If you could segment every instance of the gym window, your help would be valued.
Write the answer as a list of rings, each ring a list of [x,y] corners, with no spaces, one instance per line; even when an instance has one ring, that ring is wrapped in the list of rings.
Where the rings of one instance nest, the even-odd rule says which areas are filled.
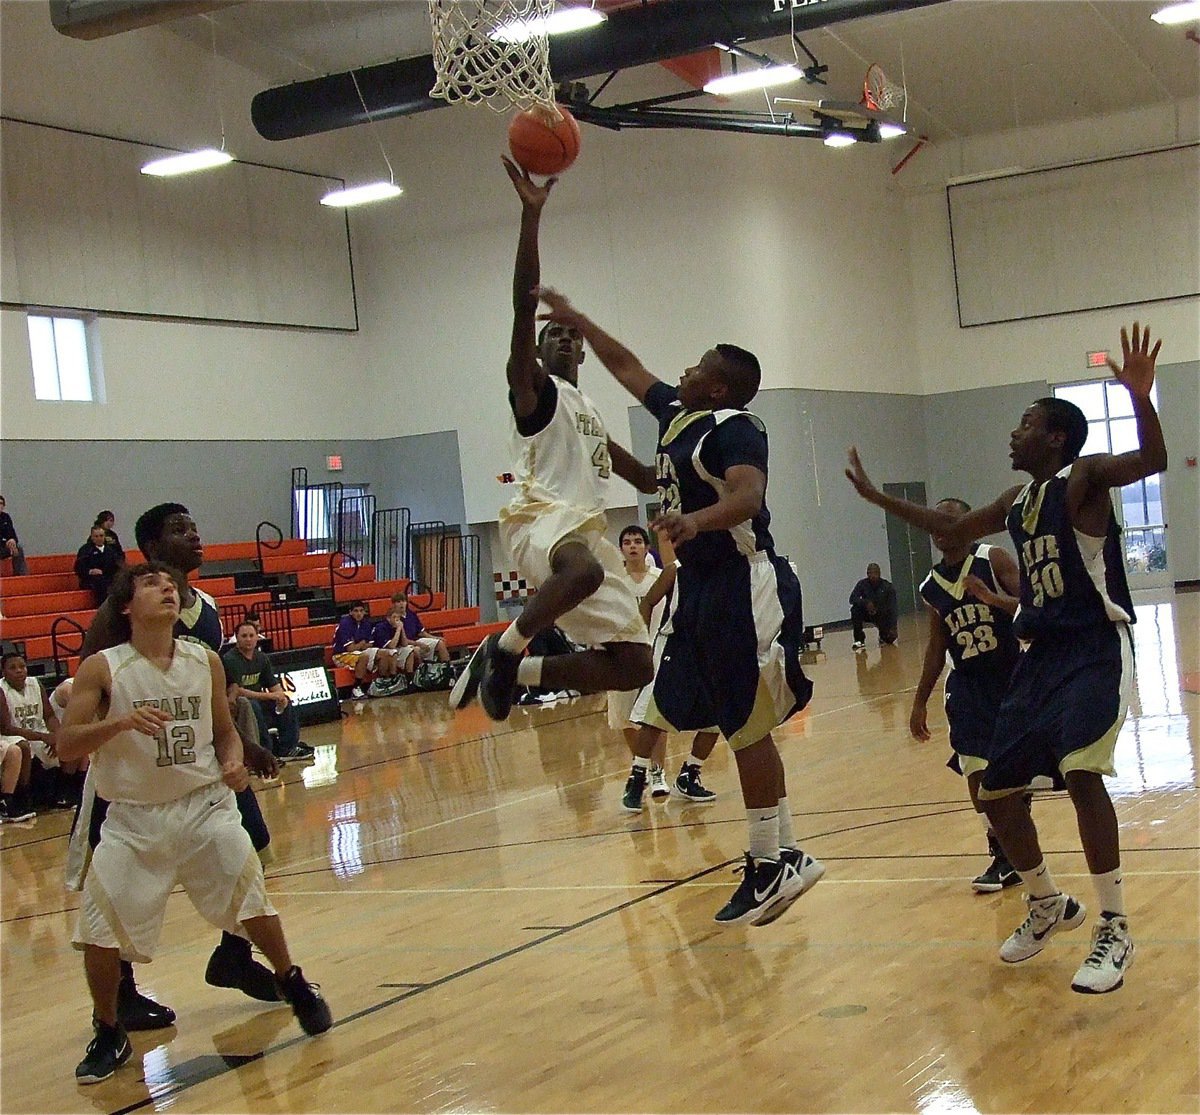
[[[30,312],[27,318],[36,399],[45,401],[78,402],[103,401],[99,377],[98,361],[94,359],[97,343],[94,327],[95,318]]]

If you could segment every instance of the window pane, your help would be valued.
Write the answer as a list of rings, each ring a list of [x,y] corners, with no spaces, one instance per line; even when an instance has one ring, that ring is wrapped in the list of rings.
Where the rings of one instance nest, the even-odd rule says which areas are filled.
[[[1112,449],[1112,453],[1119,454],[1135,450],[1139,448],[1136,426],[1136,420],[1132,418],[1127,418],[1114,421],[1109,424]]]
[[[1122,488],[1121,493],[1123,522],[1128,527],[1141,527],[1147,524],[1142,481]]]
[[[1127,389],[1118,383],[1108,382],[1106,388],[1109,416],[1114,418],[1132,416],[1133,412],[1132,403]]]
[[[61,397],[65,401],[92,401],[92,396],[86,339],[85,322],[77,318],[54,318],[54,337],[58,363]]]
[[[1143,482],[1146,494],[1147,510],[1147,518],[1149,523],[1154,524],[1164,523],[1160,481],[1158,474],[1146,478]]]
[[[29,315],[27,319],[34,379],[35,399],[58,401],[60,397],[52,321],[49,317]]]
[[[1097,382],[1053,388],[1054,396],[1072,402],[1080,408],[1089,421],[1105,419],[1103,384]]]
[[[1086,455],[1109,452],[1108,429],[1106,422],[1100,421],[1088,423],[1088,436],[1080,455]]]

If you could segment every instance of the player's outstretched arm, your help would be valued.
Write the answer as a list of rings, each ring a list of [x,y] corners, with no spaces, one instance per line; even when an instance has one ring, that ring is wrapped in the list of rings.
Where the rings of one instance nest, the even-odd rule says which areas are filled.
[[[643,494],[655,494],[657,490],[657,483],[654,469],[640,461],[627,450],[609,438],[607,443],[612,469],[620,477],[628,482]]]
[[[69,704],[56,743],[59,758],[63,761],[73,761],[96,751],[116,735],[124,731],[135,731],[148,736],[155,736],[173,720],[172,716],[155,706],[142,706],[123,718],[108,716],[100,720],[96,718],[110,690],[111,676],[107,660],[103,656],[94,655],[82,663],[76,676]]]
[[[659,380],[650,373],[632,351],[627,348],[572,305],[566,297],[549,287],[542,287],[536,292],[547,308],[540,316],[540,320],[552,321],[578,330],[600,360],[619,382],[640,402],[644,402],[646,393]]]
[[[541,211],[557,179],[553,176],[540,186],[524,171],[507,158],[502,156],[502,161],[522,204],[522,213],[513,284],[513,301],[514,317],[507,371],[508,384],[513,395],[514,410],[518,418],[528,417],[535,411],[538,397],[545,380],[545,373],[538,361],[536,347],[536,318],[538,299],[535,289],[540,284],[540,262],[538,240]]]
[[[910,734],[914,738],[925,742],[931,738],[927,723],[927,703],[944,667],[947,647],[945,627],[937,610],[927,606],[930,625],[923,663],[922,673],[917,686],[910,714]]]
[[[849,467],[845,470],[845,474],[859,495],[865,500],[878,506],[928,533],[942,535],[951,545],[964,544],[1004,529],[1008,511],[1020,490],[1020,485],[1010,488],[991,503],[972,510],[958,519],[937,510],[891,496],[879,490],[866,473],[856,449],[853,445],[849,450]]]
[[[1126,485],[1166,470],[1168,459],[1160,421],[1151,399],[1156,359],[1162,344],[1161,338],[1150,348],[1150,332],[1147,326],[1144,332],[1136,321],[1133,325],[1132,342],[1124,326],[1121,330],[1123,363],[1119,366],[1110,356],[1107,362],[1118,380],[1129,392],[1136,421],[1139,449],[1117,455],[1101,454],[1080,459],[1079,463],[1091,489],[1103,489],[1105,501],[1108,489]]]

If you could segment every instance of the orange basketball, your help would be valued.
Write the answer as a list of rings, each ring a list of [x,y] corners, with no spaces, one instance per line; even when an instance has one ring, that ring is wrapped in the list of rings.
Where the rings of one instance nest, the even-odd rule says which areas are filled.
[[[508,130],[509,147],[515,162],[531,174],[550,175],[561,173],[570,167],[578,155],[580,147],[580,134],[577,122],[567,109],[557,106],[562,118],[551,125],[547,124],[545,114],[531,109],[516,114],[510,122]]]

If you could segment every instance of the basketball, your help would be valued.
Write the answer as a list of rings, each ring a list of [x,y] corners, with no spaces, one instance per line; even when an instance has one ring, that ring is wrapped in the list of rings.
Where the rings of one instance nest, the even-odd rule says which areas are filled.
[[[515,162],[531,174],[550,175],[561,173],[570,167],[578,155],[580,147],[580,134],[577,122],[567,109],[557,106],[562,118],[553,124],[548,124],[544,113],[535,109],[517,113],[510,122],[508,132],[509,147]]]

